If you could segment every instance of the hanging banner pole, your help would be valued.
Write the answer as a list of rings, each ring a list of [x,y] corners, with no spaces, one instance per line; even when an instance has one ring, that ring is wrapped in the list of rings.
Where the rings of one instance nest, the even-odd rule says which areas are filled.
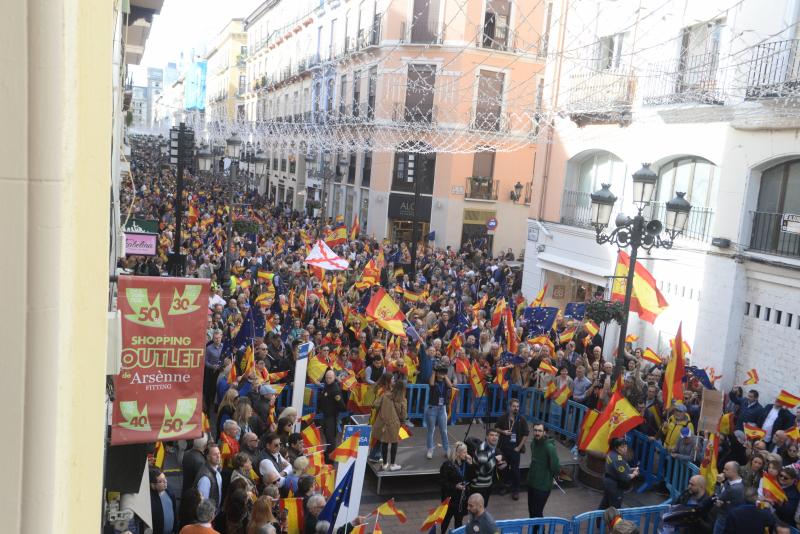
[[[297,410],[298,418],[294,426],[294,432],[300,432],[301,427],[300,418],[303,414],[303,405],[307,371],[308,365],[308,359],[310,355],[312,344],[307,342],[298,346],[298,355],[295,366],[294,381],[292,392],[292,407]]]

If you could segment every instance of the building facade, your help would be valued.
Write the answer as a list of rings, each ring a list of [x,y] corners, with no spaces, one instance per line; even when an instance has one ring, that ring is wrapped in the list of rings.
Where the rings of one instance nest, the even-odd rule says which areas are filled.
[[[132,114],[132,120],[130,128],[140,130],[148,127],[147,116],[148,104],[149,106],[148,89],[146,86],[132,86],[132,95],[130,107],[130,111]]]
[[[566,1],[553,1],[552,25],[542,30],[551,43],[562,43],[548,67],[543,98],[554,119],[534,173],[533,201],[529,213],[523,289],[529,298],[547,283],[546,304],[556,305],[588,299],[598,291],[608,290],[616,259],[617,248],[596,243],[591,223],[591,194],[607,182],[618,199],[614,211],[634,215],[631,175],[647,161],[659,177],[654,197],[644,214],[664,221],[665,203],[682,190],[693,206],[685,233],[670,250],[656,249],[639,259],[653,275],[670,305],[651,326],[632,315],[627,330],[639,335],[641,343],[665,354],[680,322],[692,349],[692,364],[715,369],[725,387],[742,382],[748,369],[756,368],[761,378],[760,388],[769,401],[780,388],[797,390],[798,383],[786,384],[794,348],[800,340],[800,177],[800,146],[796,138],[800,117],[795,108],[795,87],[800,73],[796,30],[800,1],[778,0],[766,11],[758,0],[680,3],[680,11],[671,2],[600,1],[594,6],[577,7]],[[610,339],[616,338],[614,327],[608,329]]]
[[[246,86],[246,78],[245,63],[247,56],[247,37],[243,29],[243,19],[232,19],[212,41],[206,56],[207,66],[205,117],[207,122],[212,123],[217,122],[221,123],[244,119],[244,97]]]
[[[148,128],[152,128],[154,123],[154,113],[155,101],[162,92],[163,89],[164,75],[163,69],[151,67],[147,69],[147,88],[148,92],[147,97],[146,124]]]
[[[352,151],[321,149],[301,143],[264,147],[267,162],[261,188],[278,200],[330,216],[342,214],[349,225],[357,214],[363,231],[380,238],[409,242],[415,208],[422,223],[419,237],[435,231],[435,246],[458,246],[470,239],[497,253],[510,247],[520,254],[525,238],[525,218],[530,200],[535,147],[531,142],[512,152],[487,150],[480,144],[481,130],[496,137],[499,132],[515,132],[522,128],[516,121],[524,106],[533,107],[536,95],[524,92],[529,86],[536,87],[543,64],[539,34],[544,8],[518,2],[471,0],[466,2],[417,0],[400,5],[370,0],[329,2],[271,0],[263,3],[244,21],[248,39],[246,115],[255,124],[305,123],[320,126],[348,124],[356,139],[400,125],[407,132],[412,124],[421,133],[398,141],[395,150],[364,150],[365,141]],[[430,137],[449,130],[455,138],[470,131],[476,141],[461,150],[436,152],[429,143]],[[420,205],[415,207],[414,188],[419,183]],[[486,227],[491,218],[497,223],[495,233]]]

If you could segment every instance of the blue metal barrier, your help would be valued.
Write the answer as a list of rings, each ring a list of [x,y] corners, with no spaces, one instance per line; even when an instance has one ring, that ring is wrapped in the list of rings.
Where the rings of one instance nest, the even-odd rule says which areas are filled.
[[[678,497],[688,486],[688,481],[691,476],[699,473],[699,468],[690,462],[674,458],[665,452],[664,469],[664,481],[666,486],[670,493],[670,501]]]
[[[664,461],[667,455],[666,451],[658,440],[651,440],[647,435],[635,430],[631,430],[626,436],[629,447],[632,451],[638,463],[643,483],[637,490],[638,493],[643,493],[664,480]]]
[[[555,517],[502,520],[496,522],[501,534],[514,534],[533,533],[533,526],[541,526],[546,534],[605,534],[607,531],[602,521],[603,511],[597,510],[574,516],[571,520]],[[628,508],[619,510],[620,515],[625,519],[635,523],[642,534],[655,534],[660,527],[663,514],[669,509],[669,505],[659,505],[635,508]],[[457,529],[451,530],[451,534],[468,534],[463,526]]]
[[[557,404],[545,398],[543,392],[534,388],[528,388],[522,392],[522,407],[529,422],[542,422],[546,428],[570,439],[576,439],[580,429],[587,407],[570,399],[563,408]]]
[[[424,421],[424,415],[426,407],[428,403],[429,395],[429,386],[426,384],[409,384],[407,387],[407,399],[408,403],[407,410],[409,419],[415,419]]]
[[[476,411],[475,400],[471,388],[468,384],[456,384],[458,391],[454,410],[456,419],[464,419],[468,420],[474,417],[483,417],[487,416],[487,395],[478,399]]]

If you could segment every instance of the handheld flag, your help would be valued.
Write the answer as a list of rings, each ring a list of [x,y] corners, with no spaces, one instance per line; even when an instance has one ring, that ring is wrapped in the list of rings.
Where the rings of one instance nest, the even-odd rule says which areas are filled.
[[[776,398],[776,404],[779,403],[787,408],[793,408],[800,404],[800,397],[793,395],[782,389],[779,394]]]
[[[599,326],[594,321],[590,320],[589,320],[584,323],[584,327],[587,332],[592,336],[598,335],[599,331]]]
[[[555,376],[558,372],[557,368],[546,361],[542,360],[539,365],[538,369],[550,375]]]
[[[706,480],[708,494],[713,494],[715,486],[717,481],[718,471],[717,465],[718,461],[718,436],[714,433],[710,433],[706,441],[703,459],[701,464],[700,473]]]
[[[800,440],[800,431],[796,425],[793,425],[793,426],[786,430],[786,434],[791,440],[796,441]]]
[[[331,461],[340,462],[345,462],[351,458],[356,458],[358,453],[358,449],[360,437],[360,432],[356,432],[346,439],[335,449],[330,454]]]
[[[567,344],[567,343],[573,339],[576,329],[573,327],[565,329],[562,333],[559,334],[559,343],[563,345]]]
[[[584,438],[584,450],[591,450],[604,454],[608,453],[610,439],[620,437],[643,422],[644,420],[626,398],[622,396],[622,391],[616,391],[612,396],[607,406],[596,420]]]
[[[757,372],[755,368],[748,370],[747,373],[747,378],[744,383],[744,385],[753,385],[758,384],[759,380],[759,377]]]
[[[766,431],[754,424],[744,423],[743,427],[745,435],[748,440],[759,440],[763,439],[766,435]]]
[[[787,501],[787,496],[780,484],[776,476],[768,472],[764,472],[762,479],[762,488],[764,496],[766,499],[774,503],[780,504]]]
[[[671,358],[666,368],[664,376],[663,401],[665,409],[669,408],[672,404],[672,400],[679,401],[683,401],[683,381],[685,374],[685,361],[682,337],[682,323],[680,323],[677,332]]]
[[[368,304],[366,311],[367,316],[373,318],[382,327],[393,334],[406,338],[406,335],[403,323],[406,318],[400,308],[382,287],[376,292],[374,293]]]
[[[351,228],[349,237],[350,241],[355,241],[360,233],[360,226],[358,214],[356,214]]]
[[[503,392],[507,392],[509,387],[509,382],[505,372],[514,366],[506,366],[504,367],[498,367],[494,382],[499,385]]]
[[[600,416],[600,412],[594,409],[591,409],[586,412],[576,441],[577,445],[580,450],[585,450],[585,440],[598,417]]]
[[[636,262],[634,270],[633,286],[630,307],[630,311],[638,314],[641,319],[653,324],[657,316],[667,307],[668,303],[658,288],[655,279],[642,263]],[[625,285],[630,263],[630,257],[627,252],[619,250],[611,296],[611,301],[624,302],[625,296]]]
[[[345,475],[341,480],[339,484],[334,490],[331,496],[328,500],[325,506],[318,516],[318,520],[323,521],[329,521],[330,525],[328,533],[331,534],[334,530],[335,519],[338,515],[343,503],[346,507],[348,502],[349,504],[355,466],[354,462],[350,467]]]
[[[531,302],[529,306],[533,308],[540,307],[544,306],[544,298],[546,294],[548,288],[548,284],[546,282],[537,294],[535,298]]]
[[[660,365],[663,363],[661,359],[655,351],[648,347],[643,351],[642,355],[642,359],[656,365]]]
[[[305,447],[308,448],[320,445],[322,442],[322,438],[320,430],[313,422],[304,429],[303,429],[301,433],[303,441]]]
[[[280,506],[281,510],[286,512],[287,522],[287,534],[302,534],[305,532],[304,507],[303,498],[285,498],[280,500]]]
[[[304,263],[310,266],[328,270],[345,270],[349,267],[349,262],[337,256],[325,242],[318,240],[312,248],[310,252],[305,259]]]
[[[484,377],[476,362],[473,361],[469,370],[469,381],[475,401],[485,395],[485,388]]]
[[[627,343],[632,343],[638,340],[639,339],[637,335],[633,334],[630,334],[626,336],[625,341]]]
[[[552,399],[555,403],[564,408],[572,393],[571,388],[566,384],[560,388],[553,394]]]
[[[449,508],[450,497],[447,497],[439,506],[431,510],[422,525],[420,531],[424,532],[429,530],[437,525],[441,524],[447,512],[448,506]]]
[[[328,246],[333,247],[347,243],[347,231],[344,226],[340,226],[333,229],[325,235],[324,241]]]
[[[383,516],[396,516],[401,523],[405,523],[407,520],[406,514],[401,510],[396,507],[394,498],[393,498],[379,506],[374,510],[373,514],[379,514]]]
[[[165,448],[162,442],[160,441],[155,443],[154,453],[153,451],[154,463],[155,467],[160,468],[158,469],[163,469],[163,466],[165,458]]]
[[[399,433],[399,440],[403,440],[407,439],[413,435],[412,433],[407,426],[408,425],[403,424],[400,426]]]
[[[722,415],[719,422],[718,428],[719,434],[726,435],[732,435],[734,428],[734,423],[733,419],[734,415],[731,411]]]

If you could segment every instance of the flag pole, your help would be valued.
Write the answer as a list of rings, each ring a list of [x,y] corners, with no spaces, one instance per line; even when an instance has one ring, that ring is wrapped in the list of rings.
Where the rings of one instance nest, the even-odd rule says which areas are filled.
[[[480,405],[480,401],[487,398],[488,388],[488,384],[484,390],[484,395],[478,398],[475,398],[474,405],[473,413],[471,417],[466,431],[465,436],[463,441],[466,442],[466,440],[469,435],[470,430],[473,423],[477,415],[478,407]],[[485,421],[483,421],[484,425],[485,427]],[[487,405],[488,407],[488,400]]]

